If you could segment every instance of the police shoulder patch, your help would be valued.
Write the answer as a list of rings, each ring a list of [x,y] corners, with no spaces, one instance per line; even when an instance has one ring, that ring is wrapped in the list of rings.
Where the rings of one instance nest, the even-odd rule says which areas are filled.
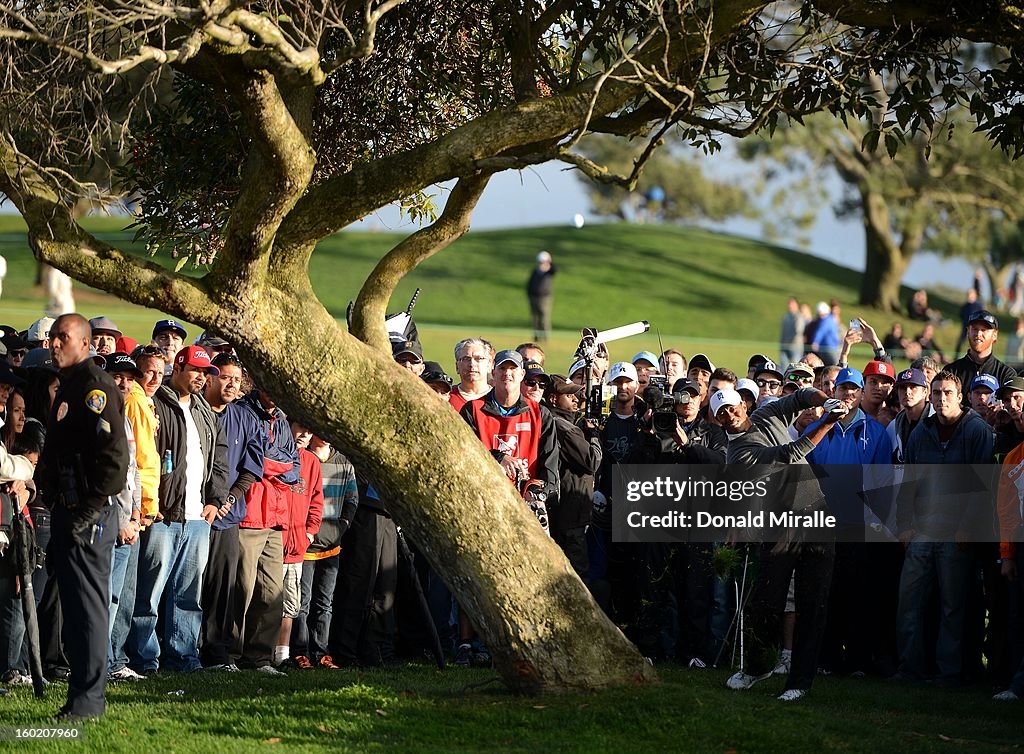
[[[107,397],[104,391],[100,390],[91,390],[86,396],[86,400],[85,401],[87,408],[97,414],[101,414],[106,404]]]

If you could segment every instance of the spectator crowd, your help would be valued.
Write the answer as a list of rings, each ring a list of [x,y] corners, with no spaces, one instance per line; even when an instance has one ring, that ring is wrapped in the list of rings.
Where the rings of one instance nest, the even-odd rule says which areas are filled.
[[[727,685],[742,690],[774,674],[786,676],[785,701],[800,699],[819,673],[884,676],[898,682],[999,687],[1002,701],[1024,697],[1024,591],[1018,578],[1024,474],[1024,378],[993,355],[1000,324],[992,313],[975,307],[965,323],[966,355],[949,363],[934,344],[898,373],[884,342],[864,319],[841,327],[837,302],[818,304],[814,317],[791,298],[780,338],[781,361],[756,353],[738,370],[715,364],[712,354],[644,351],[617,361],[605,349],[555,370],[535,342],[500,351],[480,337],[454,344],[455,379],[402,332],[392,340],[394,361],[415,374],[470,426],[611,619],[655,662],[673,661],[695,670],[732,664],[740,612],[745,613],[746,658]],[[489,666],[488,648],[446,586],[390,517],[387,503],[343,453],[280,410],[277,397],[255,383],[229,342],[208,332],[193,341],[176,320],[157,321],[149,343],[132,342],[107,316],[89,320],[95,362],[110,375],[123,400],[123,431],[129,447],[128,472],[116,497],[117,535],[110,553],[107,681],[134,682],[164,672],[297,672],[379,666],[432,651],[435,634],[454,665]],[[997,496],[986,501],[994,529],[991,542],[960,542],[955,524],[936,538],[925,501],[914,500],[862,523],[883,534],[877,542],[727,544],[626,544],[612,539],[613,475],[618,464],[843,464],[863,468],[854,493],[867,497],[915,464],[1001,465]],[[55,363],[50,341],[54,320],[43,317],[22,332],[5,326],[0,371],[3,479],[15,479],[16,458],[43,459],[47,433],[68,414],[58,392],[65,374]],[[66,680],[72,661],[51,548],[32,575],[44,671],[49,681]],[[0,680],[9,685],[30,684],[20,582],[8,550],[0,559]],[[29,515],[40,552],[46,552],[57,493],[35,478],[3,482],[3,533],[18,510]],[[677,420],[672,431],[655,432],[645,397],[656,376],[663,379]],[[760,563],[755,585],[736,600],[737,567],[725,565],[732,556]],[[851,493],[816,481],[803,494],[829,499]],[[598,399],[586,393],[590,384],[604,386]]]

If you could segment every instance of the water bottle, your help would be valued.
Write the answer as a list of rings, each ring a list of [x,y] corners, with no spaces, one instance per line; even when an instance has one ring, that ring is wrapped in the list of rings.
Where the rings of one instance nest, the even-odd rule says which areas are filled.
[[[165,475],[171,474],[173,469],[172,451],[168,448],[164,453],[161,466],[161,473]]]

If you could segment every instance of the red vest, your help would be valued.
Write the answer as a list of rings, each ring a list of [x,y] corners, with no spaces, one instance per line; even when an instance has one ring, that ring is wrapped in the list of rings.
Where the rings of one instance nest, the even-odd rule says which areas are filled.
[[[539,404],[525,399],[528,411],[505,417],[495,415],[483,410],[488,401],[488,396],[469,402],[479,437],[488,450],[496,450],[506,455],[527,460],[531,478],[536,478],[536,471],[542,423]]]

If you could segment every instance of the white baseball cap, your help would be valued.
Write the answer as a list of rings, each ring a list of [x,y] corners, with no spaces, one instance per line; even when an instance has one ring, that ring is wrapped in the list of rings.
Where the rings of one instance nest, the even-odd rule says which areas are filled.
[[[756,401],[760,391],[756,383],[752,380],[748,378],[743,378],[738,380],[735,389],[738,392],[744,390],[750,392],[752,398]]]
[[[26,340],[30,342],[37,342],[49,339],[49,333],[56,319],[45,316],[32,323],[26,334]]]
[[[550,262],[552,258],[549,252],[545,251],[542,251],[537,254],[536,260],[538,263],[545,262]]]
[[[617,362],[611,366],[607,382],[612,385],[619,377],[626,377],[635,382],[638,381],[638,376],[637,371],[634,365],[628,362]]]
[[[741,397],[736,390],[730,388],[726,388],[716,392],[710,399],[710,408],[711,414],[717,416],[719,410],[724,406],[738,406],[743,402]]]

